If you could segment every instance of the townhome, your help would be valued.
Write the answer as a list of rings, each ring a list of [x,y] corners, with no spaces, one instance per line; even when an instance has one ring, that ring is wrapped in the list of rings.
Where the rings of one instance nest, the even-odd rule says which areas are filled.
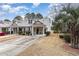
[[[49,18],[45,17],[42,19],[30,19],[24,18],[21,20],[15,22],[11,21],[11,22],[6,21],[0,22],[0,32],[6,32],[4,31],[9,32],[9,34],[18,34],[18,32],[24,32],[22,33],[30,32],[30,35],[44,35],[46,31],[51,31],[52,20]]]

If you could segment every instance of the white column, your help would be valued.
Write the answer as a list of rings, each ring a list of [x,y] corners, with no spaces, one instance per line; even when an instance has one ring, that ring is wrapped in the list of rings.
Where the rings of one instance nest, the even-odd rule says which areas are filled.
[[[17,29],[17,35],[19,31],[19,30],[18,26]]]
[[[33,26],[32,27],[32,37],[34,35]]]
[[[24,32],[26,35],[25,26],[24,28]]]
[[[10,31],[10,35],[11,33],[11,27],[9,29]]]
[[[2,32],[2,28],[0,26],[0,32]]]
[[[23,28],[22,26],[22,33],[24,29]]]
[[[44,30],[45,28],[43,26],[43,36],[44,34]]]
[[[22,32],[24,32],[24,27],[22,27]]]
[[[25,33],[26,35],[26,31],[27,27],[25,27]]]
[[[6,33],[7,31],[7,26],[6,28]]]
[[[14,26],[12,29],[14,35]]]

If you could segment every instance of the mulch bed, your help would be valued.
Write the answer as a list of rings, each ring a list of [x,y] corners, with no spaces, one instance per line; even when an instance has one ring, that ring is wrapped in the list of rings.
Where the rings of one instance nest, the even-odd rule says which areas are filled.
[[[79,49],[76,49],[69,46],[68,43],[65,43],[63,46],[64,49],[71,52],[75,52],[79,54]]]

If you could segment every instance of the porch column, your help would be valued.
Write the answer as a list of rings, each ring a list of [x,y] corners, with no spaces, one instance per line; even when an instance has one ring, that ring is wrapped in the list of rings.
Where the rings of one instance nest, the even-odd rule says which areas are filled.
[[[44,34],[44,30],[45,28],[43,26],[43,36]]]
[[[33,26],[32,27],[32,37],[34,35]]]
[[[22,32],[24,32],[24,27],[22,27]]]
[[[6,32],[8,32],[8,27],[6,27]]]
[[[17,35],[19,32],[19,27],[17,27]]]
[[[27,27],[25,27],[25,35],[27,31]]]
[[[11,34],[14,34],[14,26],[12,29],[13,33]]]
[[[10,31],[10,35],[11,33],[11,27],[9,29]]]
[[[23,32],[25,33],[25,26]]]
[[[0,32],[2,32],[2,28],[0,26]]]

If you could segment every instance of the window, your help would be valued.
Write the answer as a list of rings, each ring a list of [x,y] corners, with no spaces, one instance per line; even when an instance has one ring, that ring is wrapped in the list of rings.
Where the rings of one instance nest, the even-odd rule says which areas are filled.
[[[32,20],[28,20],[28,23],[31,24],[32,24]]]

